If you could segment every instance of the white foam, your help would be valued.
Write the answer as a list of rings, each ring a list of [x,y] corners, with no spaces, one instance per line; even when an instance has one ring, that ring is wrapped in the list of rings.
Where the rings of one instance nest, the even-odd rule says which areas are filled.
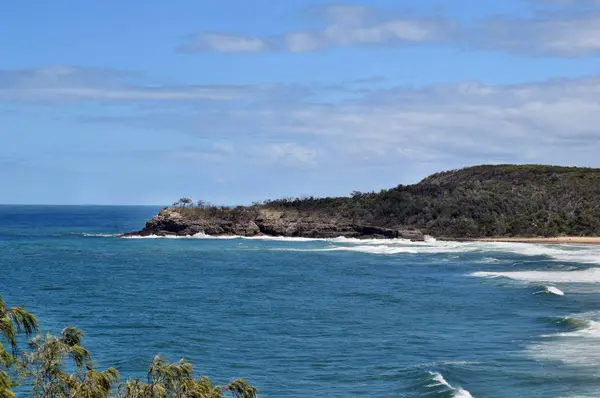
[[[553,286],[545,286],[543,290],[533,293],[534,294],[551,294],[560,296],[564,296],[564,292],[557,288]]]
[[[366,239],[358,238],[336,237],[338,238],[325,239],[323,240],[333,243],[357,244],[366,245],[388,245],[401,244],[405,245],[415,243],[411,241],[406,239],[397,238],[389,239]]]
[[[371,245],[410,245],[416,243],[406,239],[397,238],[389,239],[383,239],[349,238],[341,236],[334,238],[316,238],[294,237],[271,236],[263,235],[249,237],[243,236],[237,236],[233,238],[237,238],[249,240],[270,241],[297,242],[326,242],[334,244],[348,244]]]
[[[407,247],[380,246],[350,246],[344,247],[340,246],[326,249],[324,250],[329,251],[348,251],[365,253],[378,254],[397,254],[401,253],[416,254],[419,252],[415,250]]]
[[[527,256],[544,256],[556,261],[561,261],[583,263],[600,263],[600,253],[599,249],[587,246],[577,247],[570,246],[560,247],[548,247],[540,245],[515,243],[479,242],[462,242],[438,241],[431,239],[421,242],[417,242],[401,239],[368,239],[340,238],[322,240],[343,247],[354,245],[359,245],[355,251],[378,254],[384,253],[388,254],[407,253],[430,254],[453,254],[458,255],[471,252],[481,253],[498,252],[512,253]],[[479,262],[490,263],[497,263],[502,260],[492,257],[487,257]],[[385,247],[389,249],[367,249],[366,246]],[[298,241],[297,238],[286,238],[290,241]],[[314,248],[313,251],[322,251],[322,248]],[[343,250],[353,250],[351,249],[339,249]]]
[[[527,348],[528,354],[537,360],[552,361],[560,362],[566,365],[575,366],[589,366],[596,370],[600,363],[600,313],[596,312],[591,312],[573,316],[581,325],[579,329],[572,331],[540,336],[544,340]]]
[[[215,236],[207,235],[203,233],[198,233],[194,235],[176,236],[178,235],[164,235],[166,236],[158,235],[149,235],[143,236],[139,235],[127,236],[123,237],[123,239],[196,239],[217,240],[215,239],[224,240],[228,240],[241,238],[238,236]]]
[[[358,249],[354,251],[379,254],[385,252],[390,254],[401,253],[417,253],[430,254],[447,253],[459,255],[463,253],[475,252],[484,253],[495,252],[512,253],[527,256],[543,256],[555,261],[600,264],[600,247],[588,245],[544,245],[524,243],[500,242],[467,242],[439,241],[431,237],[426,237],[424,241],[417,242],[399,238],[393,239],[368,239],[340,237],[327,239],[323,238],[310,238],[294,237],[262,236],[245,237],[239,236],[212,236],[201,233],[192,236],[137,236],[127,237],[131,239],[155,239],[159,238],[176,239],[239,239],[263,241],[294,242],[325,242],[342,247],[356,245],[362,248],[366,246],[399,247],[397,250],[389,249],[374,250],[366,249]],[[485,262],[495,262],[500,261],[490,256]],[[411,247],[410,251],[401,248]],[[319,247],[314,251],[323,251]]]
[[[261,235],[259,236],[236,236],[235,238],[243,239],[248,240],[274,241],[289,242],[309,242],[326,241],[326,239],[320,238],[311,238],[297,237],[293,237],[273,236]]]
[[[560,296],[564,296],[565,293],[561,290],[553,286],[546,286],[545,289],[546,292],[552,294]]]
[[[117,234],[99,233],[82,233],[81,236],[88,237],[115,237],[119,235]]]
[[[454,361],[446,360],[448,361],[443,361],[429,362],[411,366],[407,368],[428,368],[445,365],[463,366],[470,365],[475,365],[482,364],[485,362],[463,361]]]
[[[366,253],[373,254],[397,254],[402,253],[415,254],[419,253],[415,250],[410,248],[404,247],[375,246],[333,246],[335,247],[319,248],[311,248],[307,249],[297,248],[275,248],[269,250],[276,251],[310,252],[336,252],[345,251]]]
[[[572,245],[543,245],[523,243],[510,243],[496,242],[490,244],[490,248],[495,248],[499,250],[508,251],[528,256],[545,256],[555,260],[570,262],[591,263],[600,264],[600,249],[596,246],[584,245],[580,246]]]
[[[496,258],[490,257],[486,257],[476,261],[477,263],[482,264],[495,264],[500,262],[500,260]]]
[[[600,283],[600,269],[596,268],[578,271],[522,271],[500,272],[475,272],[470,275],[477,277],[492,278],[503,277],[521,281],[530,282],[570,283]]]
[[[454,392],[453,393],[453,398],[473,398],[471,394],[468,391],[461,388],[456,388],[449,384],[441,374],[437,372],[429,372],[433,377],[435,383],[427,386],[428,387],[432,387],[443,386]]]
[[[143,236],[137,235],[133,235],[135,236],[125,236],[121,238],[126,239],[136,239],[134,240],[141,239],[162,239],[173,238],[171,239],[178,238],[185,238],[189,239],[193,237],[191,236],[169,236],[149,235]]]
[[[545,337],[557,336],[566,337],[585,337],[600,338],[600,322],[590,320],[587,323],[587,327],[577,330],[569,332],[564,332],[553,335],[546,335]]]
[[[428,387],[433,387],[441,385],[447,386],[447,387],[451,388],[451,386],[444,378],[440,373],[434,372],[428,372],[433,376],[433,380],[436,382],[433,384],[428,385]]]
[[[462,389],[458,389],[454,394],[453,397],[456,398],[473,398],[473,396],[466,390]]]

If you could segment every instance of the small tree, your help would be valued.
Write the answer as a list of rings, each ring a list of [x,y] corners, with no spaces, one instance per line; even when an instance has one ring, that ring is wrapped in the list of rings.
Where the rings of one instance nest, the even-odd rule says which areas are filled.
[[[10,389],[17,384],[9,377],[9,371],[16,362],[17,344],[16,336],[19,331],[24,331],[28,336],[38,330],[38,324],[35,317],[20,307],[7,308],[6,304],[0,295],[0,398],[12,398],[16,396]],[[2,343],[3,341],[8,343],[11,347],[12,353],[7,352]]]
[[[255,387],[251,386],[243,379],[237,379],[224,386],[215,386],[208,377],[201,377],[194,380],[192,364],[182,359],[177,363],[168,363],[165,358],[157,355],[148,371],[148,383],[137,380],[130,380],[119,387],[119,398],[223,398],[227,392],[235,398],[256,398],[258,391]]]
[[[21,307],[7,308],[2,296],[0,296],[0,334],[11,346],[11,347],[16,354],[17,346],[16,336],[18,331],[24,331],[27,336],[38,330],[38,324],[36,318]]]
[[[183,198],[180,199],[180,200],[182,204],[182,207],[186,208],[187,207],[191,208],[194,206],[194,202],[191,198],[185,197]]]
[[[194,201],[190,198],[186,197],[182,197],[177,201],[173,203],[173,207],[180,208],[185,208],[187,207],[192,208],[194,205]]]
[[[202,209],[205,208],[206,204],[206,202],[202,200],[198,200],[197,203],[197,207]]]
[[[51,335],[37,337],[30,342],[32,352],[25,355],[26,375],[32,377],[33,385],[32,396],[43,398],[49,397],[58,398],[79,397],[86,398],[107,398],[119,380],[119,373],[116,369],[110,368],[104,371],[96,371],[93,367],[91,355],[81,344],[83,332],[73,327],[66,327],[58,338]],[[70,374],[64,368],[74,368],[75,372]]]

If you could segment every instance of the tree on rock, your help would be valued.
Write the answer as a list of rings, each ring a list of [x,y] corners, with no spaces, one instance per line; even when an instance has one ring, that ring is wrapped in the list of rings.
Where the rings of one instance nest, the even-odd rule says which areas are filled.
[[[193,208],[194,204],[194,201],[190,198],[186,197],[182,197],[177,201],[173,203],[173,207],[182,208]]]

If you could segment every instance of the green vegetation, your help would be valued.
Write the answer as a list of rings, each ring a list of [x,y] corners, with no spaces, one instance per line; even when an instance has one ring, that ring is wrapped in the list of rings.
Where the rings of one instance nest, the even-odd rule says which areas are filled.
[[[29,341],[29,352],[18,353],[17,340],[17,332],[24,332],[27,337],[39,330],[36,318],[21,307],[7,308],[0,296],[0,398],[15,398],[14,389],[19,383],[31,388],[30,396],[44,398],[221,398],[228,394],[235,398],[256,398],[258,390],[242,379],[235,380],[224,386],[216,386],[206,377],[194,379],[192,365],[182,359],[177,363],[168,363],[162,356],[156,356],[148,372],[148,381],[132,380],[121,382],[119,372],[112,367],[103,371],[95,370],[90,353],[81,345],[83,333],[76,328],[68,327],[63,330],[60,336],[40,335]],[[6,352],[3,341],[11,346],[12,352]]]
[[[391,189],[368,193],[354,192],[349,197],[301,198],[288,198],[264,202],[245,207],[239,206],[234,208],[207,206],[196,208],[189,207],[176,209],[189,219],[216,219],[237,223],[251,221],[274,214],[280,219],[294,221],[316,220],[339,224],[373,226],[385,228],[416,228],[428,234],[439,237],[458,238],[498,236],[600,236],[600,169],[533,165],[489,165],[449,171],[435,174],[414,185],[401,185]]]

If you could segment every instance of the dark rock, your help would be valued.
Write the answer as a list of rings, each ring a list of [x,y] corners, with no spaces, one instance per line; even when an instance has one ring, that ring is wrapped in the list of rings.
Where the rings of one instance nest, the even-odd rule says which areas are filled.
[[[259,213],[252,219],[228,220],[213,216],[196,217],[194,212],[186,212],[180,209],[164,209],[146,223],[145,228],[138,232],[123,234],[123,237],[139,235],[144,236],[154,235],[161,236],[173,235],[180,236],[189,236],[201,233],[216,236],[227,235],[248,236],[267,235],[272,236],[318,238],[334,238],[338,237],[382,239],[397,238],[416,240],[424,240],[424,236],[420,231],[411,229],[392,229],[368,225],[352,224],[337,220],[295,216],[291,214],[269,214],[263,215]]]

